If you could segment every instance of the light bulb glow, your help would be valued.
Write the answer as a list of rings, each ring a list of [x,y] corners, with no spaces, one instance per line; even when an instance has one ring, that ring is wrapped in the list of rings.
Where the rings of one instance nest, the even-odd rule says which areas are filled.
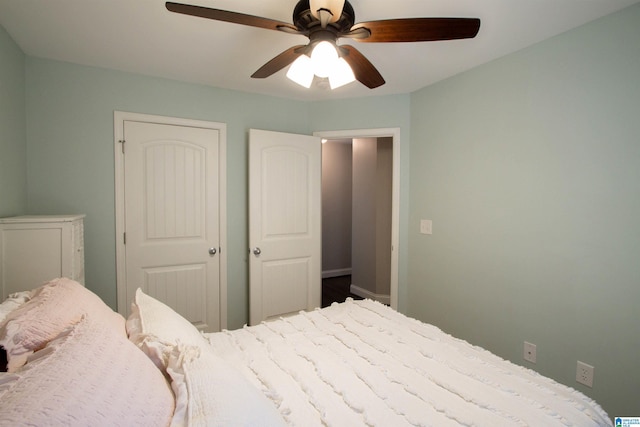
[[[325,78],[329,76],[338,59],[338,55],[334,46],[329,42],[322,40],[314,49],[311,55],[311,59],[315,75]]]
[[[356,80],[355,76],[352,69],[345,59],[338,56],[337,48],[334,44],[327,41],[321,41],[315,47],[312,52],[310,57],[306,55],[300,55],[291,65],[286,75],[291,80],[307,88],[310,88],[315,75],[321,78],[328,78],[331,89],[335,89],[352,82]]]
[[[292,64],[289,69],[286,75],[289,79],[304,87],[309,88],[313,80],[314,75],[312,63],[310,58],[306,55],[300,55]]]
[[[335,89],[342,86],[352,82],[355,80],[355,76],[351,68],[344,58],[339,58],[335,63],[330,75],[329,76],[329,81],[331,89]]]

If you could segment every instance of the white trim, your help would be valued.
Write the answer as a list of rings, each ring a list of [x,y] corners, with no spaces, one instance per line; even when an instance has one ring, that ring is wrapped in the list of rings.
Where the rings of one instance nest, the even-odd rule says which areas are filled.
[[[117,308],[120,313],[125,313],[130,301],[126,301],[125,246],[122,238],[125,228],[124,215],[125,211],[124,196],[124,158],[120,142],[124,138],[124,121],[134,121],[181,126],[195,127],[218,130],[220,135],[219,146],[219,206],[220,268],[220,330],[227,328],[227,196],[226,145],[227,137],[226,124],[222,123],[171,117],[118,111],[114,111],[114,143],[115,177],[116,241]]]
[[[350,286],[350,291],[351,293],[360,297],[374,300],[379,302],[383,304],[390,305],[390,295],[376,294],[352,284]]]
[[[379,137],[392,137],[393,143],[393,168],[392,199],[392,221],[391,242],[392,246],[391,259],[391,270],[390,293],[389,298],[391,307],[396,310],[398,309],[398,286],[399,274],[398,270],[399,246],[399,221],[400,199],[400,128],[382,128],[378,129],[347,130],[339,131],[317,131],[312,134],[322,138],[333,139]]]
[[[338,277],[352,274],[352,269],[350,268],[344,268],[342,269],[338,269],[322,271],[322,279],[327,278]]]

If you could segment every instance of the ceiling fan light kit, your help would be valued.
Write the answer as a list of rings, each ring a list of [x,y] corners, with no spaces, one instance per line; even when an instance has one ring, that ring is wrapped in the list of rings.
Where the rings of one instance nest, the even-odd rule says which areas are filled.
[[[309,38],[309,44],[305,46],[294,46],[281,53],[265,64],[252,75],[253,78],[266,78],[290,65],[286,75],[290,79],[309,89],[315,76],[328,79],[331,89],[336,88],[357,80],[372,90],[384,84],[385,80],[369,60],[353,46],[345,44],[337,45],[337,39],[347,38],[360,42],[374,43],[415,42],[474,38],[480,29],[480,20],[476,18],[415,18],[393,19],[363,22],[355,24],[355,13],[348,0],[300,0],[295,6],[293,14],[293,24],[235,12],[170,2],[166,2],[166,8],[172,12],[215,20],[274,30],[292,34],[303,35]]]
[[[305,54],[300,55],[291,65],[286,75],[289,79],[302,86],[309,88],[313,82],[314,76],[321,78],[328,78],[331,89],[335,89],[342,86],[355,81],[355,76],[349,64],[342,58],[338,57],[338,53],[336,49],[330,42],[322,41],[316,45],[310,57]]]

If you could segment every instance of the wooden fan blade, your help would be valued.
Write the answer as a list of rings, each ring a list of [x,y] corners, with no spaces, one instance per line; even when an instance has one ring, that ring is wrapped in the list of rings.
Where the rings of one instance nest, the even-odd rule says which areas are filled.
[[[302,45],[296,45],[284,51],[265,64],[250,77],[255,78],[266,78],[279,71],[293,62],[303,53],[306,46]]]
[[[298,33],[300,31],[296,27],[288,23],[261,17],[251,15],[204,7],[170,2],[165,3],[167,9],[172,12],[199,17],[215,20],[274,30],[292,32]]]
[[[386,83],[382,76],[369,60],[354,47],[349,45],[340,45],[339,47],[340,55],[351,67],[357,80],[369,88],[373,89]]]
[[[480,19],[474,18],[408,18],[404,19],[396,19],[365,22],[359,23],[353,26],[352,30],[363,27],[368,29],[372,34],[367,38],[357,39],[360,42],[414,42],[447,40],[471,38],[475,37],[479,30],[480,26]]]

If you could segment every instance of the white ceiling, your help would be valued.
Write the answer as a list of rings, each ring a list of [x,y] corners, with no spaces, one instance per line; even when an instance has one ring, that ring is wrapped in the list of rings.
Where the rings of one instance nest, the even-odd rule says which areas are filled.
[[[361,43],[341,40],[357,47],[378,69],[387,83],[373,91],[356,82],[334,91],[320,85],[305,89],[288,80],[283,70],[266,79],[253,79],[249,76],[271,58],[293,45],[306,43],[306,37],[171,13],[166,10],[163,0],[0,0],[0,23],[27,55],[131,72],[244,91],[302,100],[317,100],[408,93],[530,45],[640,1],[630,0],[350,0],[356,14],[356,22],[393,18],[426,17],[479,17],[483,23],[476,39],[418,43]],[[291,22],[292,12],[297,0],[173,0]]]

